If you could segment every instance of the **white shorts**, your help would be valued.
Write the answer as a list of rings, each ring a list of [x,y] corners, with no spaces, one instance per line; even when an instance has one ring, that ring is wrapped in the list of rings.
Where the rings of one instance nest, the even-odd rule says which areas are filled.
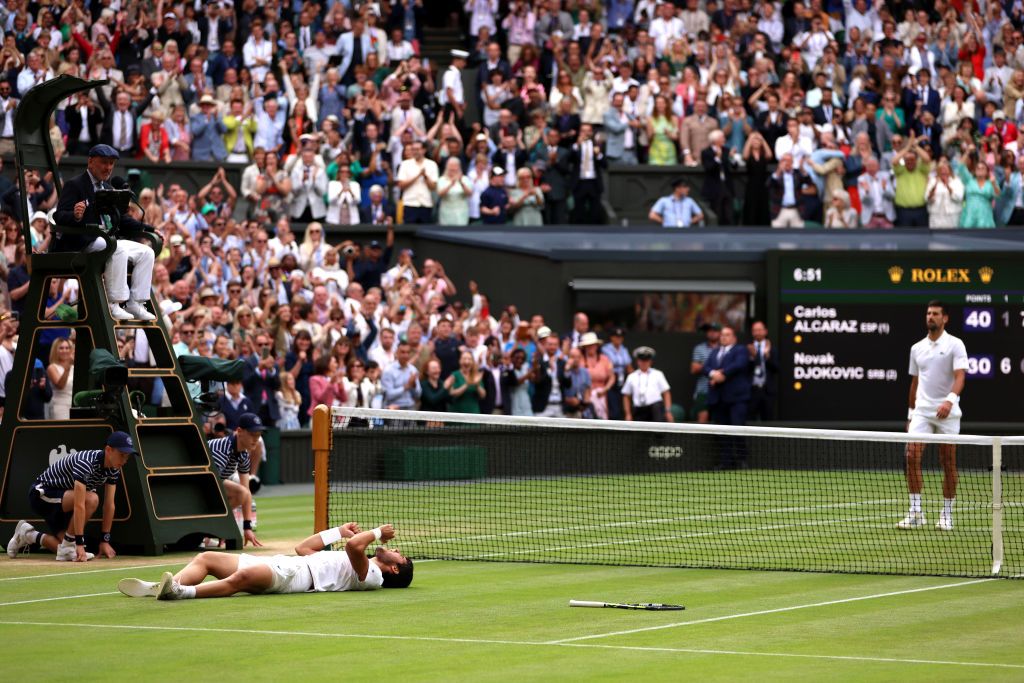
[[[265,593],[302,593],[311,591],[313,587],[313,581],[311,571],[304,557],[282,555],[268,556],[256,556],[242,553],[239,557],[238,570],[253,566],[265,565],[271,568],[274,578],[271,586]]]
[[[960,433],[960,418],[951,416],[944,419],[940,419],[936,417],[927,417],[916,413],[912,416],[908,430],[909,434],[931,434],[956,435]]]

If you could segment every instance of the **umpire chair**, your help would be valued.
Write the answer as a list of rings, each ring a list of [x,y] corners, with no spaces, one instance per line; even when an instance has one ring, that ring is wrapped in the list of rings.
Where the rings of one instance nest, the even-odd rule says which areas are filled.
[[[60,226],[51,223],[51,231],[89,235],[106,241],[105,249],[94,253],[27,253],[30,282],[19,323],[19,341],[7,382],[5,409],[0,428],[0,539],[9,538],[19,518],[38,523],[27,499],[32,482],[50,463],[72,451],[102,448],[106,437],[117,429],[131,434],[142,457],[132,458],[123,470],[115,504],[113,544],[118,553],[159,555],[168,547],[196,547],[204,535],[227,540],[229,547],[241,547],[241,534],[212,461],[202,428],[203,410],[193,402],[156,302],[150,300],[157,322],[117,321],[111,319],[103,281],[104,266],[119,237],[149,242],[158,256],[164,247],[161,237],[152,229],[139,234],[110,234],[102,225]],[[50,140],[50,120],[58,103],[77,93],[106,85],[106,80],[87,81],[64,74],[31,89],[20,102],[15,118],[16,167],[26,251],[31,252],[30,218],[25,212],[26,172],[51,173],[58,194],[62,185]],[[42,357],[54,336],[66,336],[65,329],[75,331],[74,372],[70,420],[32,419],[25,413],[34,379],[38,384],[50,358]],[[78,301],[56,307],[57,314],[45,315],[55,302],[51,295],[70,278],[78,281]],[[117,342],[147,346],[146,358],[121,360]],[[163,388],[163,407],[142,406],[147,394],[137,388]],[[85,530],[90,547],[99,543],[101,506]]]

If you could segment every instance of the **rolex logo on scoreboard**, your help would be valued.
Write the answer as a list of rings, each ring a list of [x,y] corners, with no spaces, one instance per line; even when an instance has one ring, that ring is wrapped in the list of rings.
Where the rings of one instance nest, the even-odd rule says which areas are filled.
[[[994,271],[991,267],[985,266],[979,269],[979,275],[980,279],[983,284],[989,284],[992,280],[994,275]]]
[[[893,266],[888,269],[889,278],[893,284],[899,284],[902,280],[904,272],[902,268],[898,266]]]

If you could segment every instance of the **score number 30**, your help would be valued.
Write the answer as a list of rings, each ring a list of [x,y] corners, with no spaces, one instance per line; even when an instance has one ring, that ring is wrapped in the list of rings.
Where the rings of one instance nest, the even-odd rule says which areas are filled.
[[[970,355],[968,359],[967,367],[966,371],[969,376],[977,378],[990,378],[994,376],[994,358],[989,355]],[[999,370],[1001,374],[1006,375],[1010,374],[1013,370],[1011,358],[1003,357],[999,362]],[[1022,361],[1022,372],[1024,372],[1024,361]]]

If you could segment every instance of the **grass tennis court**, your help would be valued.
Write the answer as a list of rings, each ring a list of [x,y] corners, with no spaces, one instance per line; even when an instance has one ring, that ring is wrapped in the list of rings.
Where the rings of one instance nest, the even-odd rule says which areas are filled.
[[[399,680],[684,680],[797,680],[1018,681],[1024,679],[1024,582],[1001,580],[472,562],[417,562],[415,583],[409,590],[251,597],[169,603],[125,598],[116,592],[116,582],[125,576],[153,577],[184,564],[185,554],[158,558],[126,558],[74,567],[31,558],[0,562],[0,641],[5,645],[5,680],[119,680],[277,680],[313,675],[331,679],[388,675]],[[310,532],[311,496],[260,498],[260,537],[281,552]],[[567,608],[568,599],[669,602],[687,605],[685,612],[643,612]]]

